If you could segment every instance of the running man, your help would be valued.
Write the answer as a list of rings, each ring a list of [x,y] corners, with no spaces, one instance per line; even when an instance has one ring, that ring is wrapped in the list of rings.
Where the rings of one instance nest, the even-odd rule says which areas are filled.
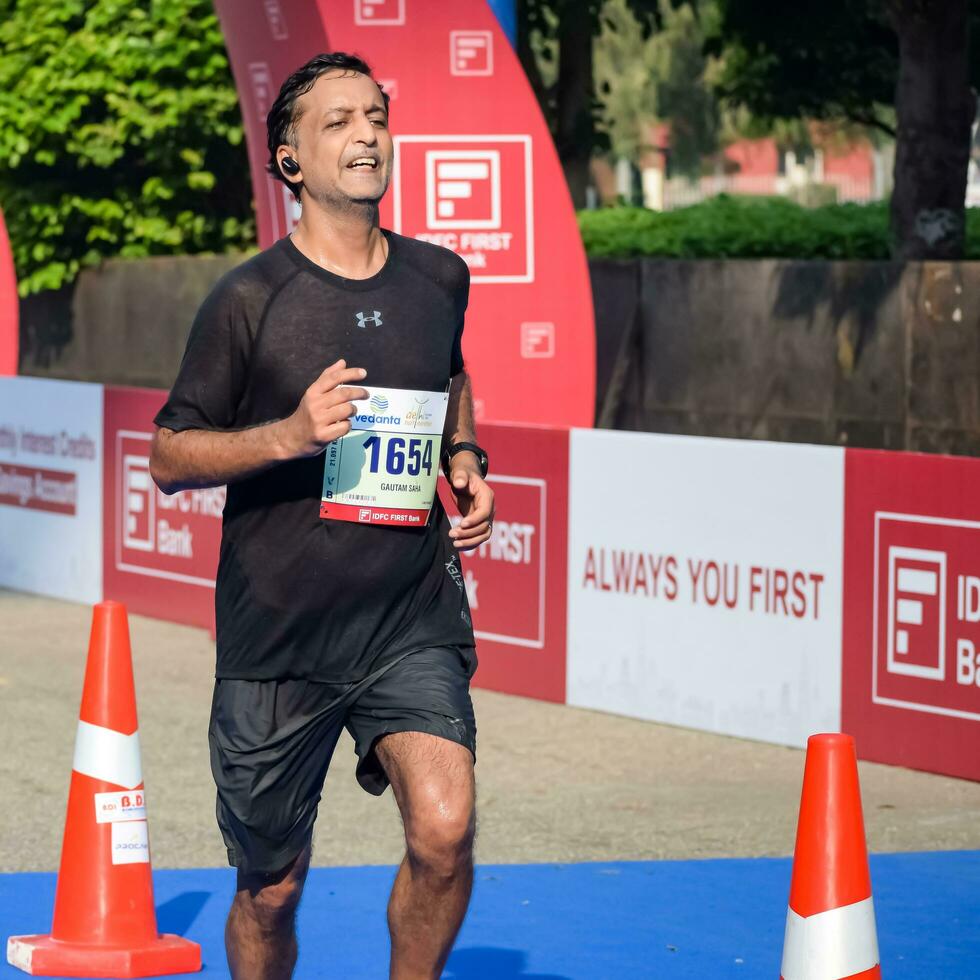
[[[286,80],[268,116],[269,172],[290,187],[303,207],[296,231],[226,275],[200,307],[170,399],[157,416],[151,474],[164,493],[228,484],[216,592],[217,666],[209,735],[219,826],[239,878],[225,933],[230,971],[237,980],[290,977],[298,955],[293,922],[310,861],[311,836],[324,777],[342,727],[354,737],[360,786],[379,796],[390,782],[405,825],[406,851],[388,903],[392,979],[419,980],[439,977],[467,908],[472,882],[475,725],[468,684],[476,666],[474,640],[458,555],[489,540],[494,511],[485,453],[475,444],[471,388],[462,361],[461,340],[469,283],[468,267],[454,252],[379,228],[378,206],[391,177],[393,146],[388,126],[388,100],[361,59],[338,53],[318,55]],[[462,519],[452,530],[437,498],[427,523],[416,527],[363,524],[370,507],[352,522],[320,516],[330,449],[384,401],[371,387],[435,395],[446,406],[441,455]],[[414,478],[379,484],[392,494],[418,493],[427,476],[434,483],[440,460],[437,438],[435,460],[415,454]],[[389,472],[402,472],[405,458],[388,453]],[[365,471],[377,461],[360,448]]]

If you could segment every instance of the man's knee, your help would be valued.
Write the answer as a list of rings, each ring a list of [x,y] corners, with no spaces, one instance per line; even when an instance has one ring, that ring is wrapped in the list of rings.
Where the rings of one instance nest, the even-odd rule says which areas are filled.
[[[308,865],[308,856],[302,854],[290,867],[275,875],[249,875],[240,879],[236,902],[264,932],[277,932],[291,925],[302,894]]]
[[[406,828],[406,838],[409,860],[414,864],[439,877],[451,878],[471,862],[473,842],[475,834],[475,814],[472,802],[468,801],[451,804],[439,800],[422,812],[413,814]]]
[[[302,891],[301,884],[291,881],[251,890],[245,893],[243,901],[247,908],[249,915],[253,918],[263,931],[276,932],[287,926],[293,921]]]

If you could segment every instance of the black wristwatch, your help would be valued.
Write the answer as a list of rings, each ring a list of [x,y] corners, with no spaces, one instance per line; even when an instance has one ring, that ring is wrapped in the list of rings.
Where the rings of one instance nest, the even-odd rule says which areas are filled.
[[[469,451],[475,454],[478,459],[481,471],[481,476],[485,478],[488,472],[489,466],[488,458],[486,452],[480,447],[474,443],[468,442],[458,442],[444,449],[442,456],[442,463],[444,471],[448,478],[450,467],[450,460],[458,453],[464,451]]]

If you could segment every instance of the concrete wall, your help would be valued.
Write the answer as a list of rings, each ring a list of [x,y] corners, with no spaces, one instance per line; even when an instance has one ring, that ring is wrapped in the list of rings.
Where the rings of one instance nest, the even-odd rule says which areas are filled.
[[[781,260],[676,261],[634,259],[590,261],[597,326],[597,422],[610,428],[980,455],[980,263],[797,262]],[[73,288],[24,300],[21,307],[21,374],[163,388],[172,384],[196,309],[215,281],[244,255],[110,261],[81,275]]]
[[[111,260],[81,273],[73,287],[34,296],[20,302],[20,373],[45,377],[169,389],[175,377],[191,325],[198,306],[220,276],[247,257],[238,253],[213,256],[164,257],[141,260]]]
[[[980,451],[980,263],[797,262],[780,260],[730,261],[592,260],[591,265],[600,345],[600,381],[605,372],[597,417],[601,426],[623,429],[977,455]]]

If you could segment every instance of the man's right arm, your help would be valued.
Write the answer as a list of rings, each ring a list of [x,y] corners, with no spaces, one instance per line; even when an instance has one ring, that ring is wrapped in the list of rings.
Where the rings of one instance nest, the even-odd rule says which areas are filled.
[[[254,475],[284,461],[317,455],[331,442],[347,434],[351,428],[350,417],[356,413],[355,401],[367,399],[369,393],[362,388],[349,386],[364,379],[367,373],[361,368],[348,368],[345,361],[341,360],[326,369],[306,391],[294,413],[285,419],[238,431],[220,431],[189,429],[177,432],[166,428],[158,428],[151,447],[150,470],[155,483],[166,495],[182,490],[218,486]]]

